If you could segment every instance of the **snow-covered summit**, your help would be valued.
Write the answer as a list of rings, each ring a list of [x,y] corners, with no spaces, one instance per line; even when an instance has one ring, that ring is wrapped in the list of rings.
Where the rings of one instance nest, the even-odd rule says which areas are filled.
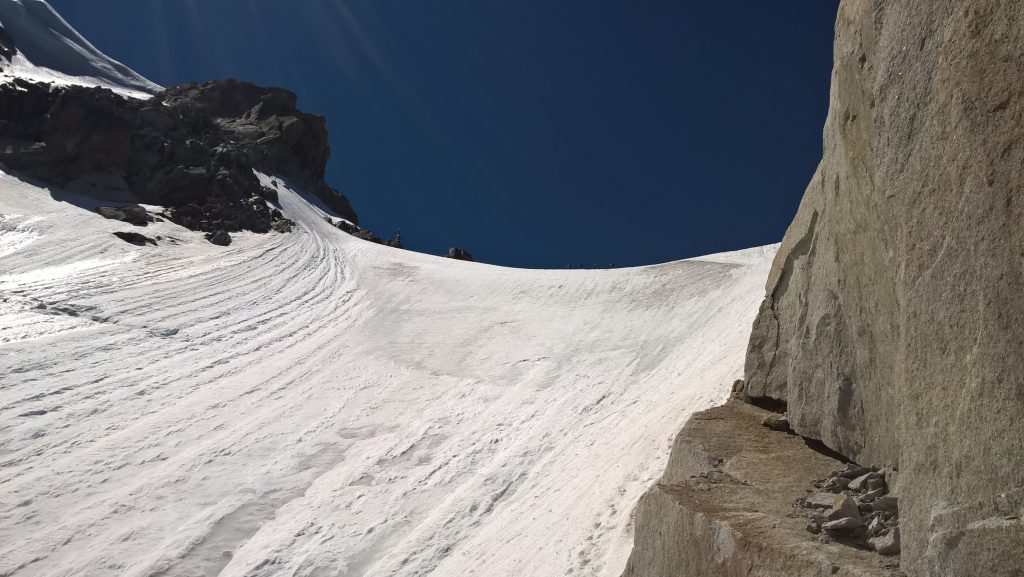
[[[160,86],[150,81],[123,64],[105,55],[75,30],[45,0],[0,0],[0,26],[12,40],[17,51],[9,60],[0,56],[0,82],[14,77],[60,85],[73,84],[101,86],[129,96],[144,97],[161,90]]]

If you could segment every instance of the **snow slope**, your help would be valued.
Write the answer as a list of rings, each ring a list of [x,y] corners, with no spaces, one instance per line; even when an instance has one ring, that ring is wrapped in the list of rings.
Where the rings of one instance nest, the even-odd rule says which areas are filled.
[[[745,345],[775,246],[641,268],[613,270],[518,270],[438,258],[362,242],[327,225],[319,209],[282,184],[282,209],[299,224],[293,234],[237,234],[231,247],[213,247],[197,234],[163,221],[140,231],[162,238],[159,247],[134,248],[109,233],[134,227],[95,216],[84,197],[40,189],[5,174],[0,179],[0,513],[0,575],[253,576],[618,576],[631,546],[631,513],[636,500],[663,470],[671,440],[690,413],[724,400],[730,381],[740,375]]]
[[[105,87],[128,96],[145,98],[162,89],[124,65],[103,54],[76,31],[43,0],[0,0],[0,23],[12,37],[18,50],[9,66],[1,66],[0,82],[12,77],[19,77],[35,81],[55,83],[59,85],[76,84]]]

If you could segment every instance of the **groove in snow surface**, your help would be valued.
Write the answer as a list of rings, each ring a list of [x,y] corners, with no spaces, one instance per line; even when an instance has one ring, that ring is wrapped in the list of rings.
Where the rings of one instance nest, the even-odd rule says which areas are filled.
[[[161,238],[159,246],[134,247],[110,233],[134,227],[95,215],[91,201],[1,175],[0,182],[0,368],[0,575],[251,576],[614,576],[620,574],[631,546],[631,512],[638,497],[661,474],[672,438],[691,413],[722,401],[741,370],[745,345],[775,246],[641,268],[613,270],[519,270],[445,259],[365,243],[326,224],[322,209],[280,184],[281,208],[299,224],[293,234],[236,234],[230,247],[218,247],[169,222],[153,223],[139,232]]]

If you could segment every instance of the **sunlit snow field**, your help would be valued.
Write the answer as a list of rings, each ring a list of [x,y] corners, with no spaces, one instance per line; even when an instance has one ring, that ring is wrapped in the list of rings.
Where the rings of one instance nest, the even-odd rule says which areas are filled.
[[[520,270],[444,259],[362,242],[328,225],[321,209],[280,184],[281,209],[298,224],[293,234],[234,234],[230,247],[213,246],[196,233],[163,221],[140,229],[95,215],[95,202],[1,175],[0,191],[0,576],[83,575],[513,576],[618,575],[631,548],[631,512],[639,496],[661,474],[672,439],[690,413],[725,400],[730,382],[741,374],[744,350],[774,246],[648,267],[616,270]],[[109,233],[130,229],[161,239],[158,247],[133,247]]]

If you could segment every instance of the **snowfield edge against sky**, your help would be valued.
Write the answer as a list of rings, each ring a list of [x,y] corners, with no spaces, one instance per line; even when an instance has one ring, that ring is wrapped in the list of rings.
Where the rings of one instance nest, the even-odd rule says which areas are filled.
[[[0,4],[0,23],[14,39],[18,52],[7,67],[0,71],[0,82],[21,78],[35,82],[44,82],[60,85],[102,86],[125,96],[136,98],[148,98],[161,87],[101,52],[75,30],[44,0],[2,0]]]
[[[230,247],[212,246],[200,234],[162,220],[139,228],[95,214],[96,201],[0,172],[0,576],[254,576],[339,577],[372,576],[618,576],[632,547],[632,510],[641,494],[660,476],[673,438],[691,413],[722,402],[741,371],[747,341],[776,245],[646,267],[609,270],[520,270],[452,260],[365,243],[330,226],[319,203],[274,176],[259,175],[264,184],[278,188],[282,212],[298,224],[292,234],[233,233]],[[50,66],[22,57],[0,77],[102,85],[139,98],[158,87],[98,52],[40,0],[10,0],[0,18],[8,27],[16,15],[35,39],[26,46]],[[158,239],[159,246],[136,247],[112,235],[131,230]]]
[[[322,210],[277,180],[283,211],[299,224],[293,234],[237,234],[229,247],[213,246],[198,233],[162,221],[137,230],[161,240],[159,246],[135,247],[110,233],[135,227],[94,214],[95,201],[5,176],[0,177],[0,360],[3,375],[0,415],[0,576],[100,575],[493,576],[618,575],[631,548],[631,511],[640,495],[661,474],[672,439],[690,413],[724,401],[731,381],[740,376],[745,346],[775,246],[646,267],[610,270],[519,270],[446,259],[375,245],[351,237],[327,224]]]

